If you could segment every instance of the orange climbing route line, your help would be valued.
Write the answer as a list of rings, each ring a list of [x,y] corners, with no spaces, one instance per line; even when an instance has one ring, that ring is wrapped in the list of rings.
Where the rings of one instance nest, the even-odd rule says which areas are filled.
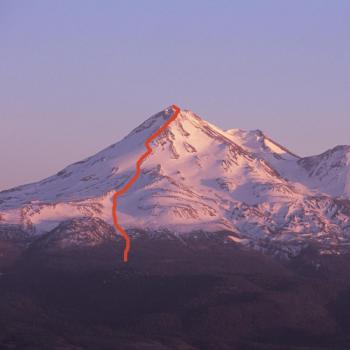
[[[127,192],[140,176],[141,172],[141,165],[144,160],[152,153],[152,149],[150,145],[177,117],[180,112],[180,110],[176,105],[172,105],[173,113],[167,121],[154,133],[146,140],[144,144],[146,148],[146,152],[143,153],[139,158],[136,163],[136,171],[132,178],[124,185],[124,187],[114,193],[113,198],[113,204],[112,208],[113,222],[116,229],[121,234],[125,241],[125,245],[124,249],[123,258],[124,262],[128,262],[128,257],[131,246],[131,241],[129,236],[127,233],[119,223],[117,213],[117,198]]]

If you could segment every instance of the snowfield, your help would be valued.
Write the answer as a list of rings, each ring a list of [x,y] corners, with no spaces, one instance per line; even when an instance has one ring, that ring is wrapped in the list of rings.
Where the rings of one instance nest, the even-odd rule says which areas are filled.
[[[192,232],[209,232],[228,231],[229,241],[256,249],[268,250],[272,247],[290,251],[288,254],[297,254],[301,248],[310,242],[320,244],[324,252],[338,252],[348,246],[350,234],[350,146],[338,146],[318,156],[302,158],[292,153],[259,130],[251,131],[232,129],[225,131],[203,120],[190,111],[182,110],[177,119],[152,144],[153,153],[143,162],[141,176],[128,192],[118,199],[118,219],[125,229],[153,232],[165,231],[186,235]],[[122,187],[134,173],[136,160],[145,151],[144,141],[159,128],[173,112],[170,107],[148,119],[123,139],[89,158],[68,166],[54,175],[39,182],[0,192],[0,226],[16,225],[30,236],[39,236],[61,227],[63,222],[87,217],[99,219],[107,223],[112,223],[112,197],[115,190]]]

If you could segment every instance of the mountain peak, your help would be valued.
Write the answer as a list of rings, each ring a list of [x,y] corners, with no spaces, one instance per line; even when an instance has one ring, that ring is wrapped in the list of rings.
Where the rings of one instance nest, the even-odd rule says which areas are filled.
[[[241,238],[252,240],[269,238],[272,233],[279,239],[290,239],[290,235],[300,232],[311,235],[324,231],[325,221],[330,220],[324,213],[337,207],[332,196],[346,195],[350,199],[350,180],[347,154],[348,146],[339,146],[328,152],[335,154],[328,159],[323,158],[301,159],[259,130],[232,129],[225,131],[202,119],[190,110],[180,109],[175,120],[167,123],[178,107],[172,105],[147,119],[123,139],[90,157],[67,167],[55,175],[36,183],[23,186],[0,193],[0,224],[19,225],[23,231],[39,234],[54,230],[61,222],[84,217],[98,218],[108,223],[112,223],[112,195],[128,182],[135,172],[136,162],[145,151],[145,142],[163,126],[167,125],[150,144],[152,151],[142,162],[140,176],[132,187],[118,201],[118,215],[125,229],[140,229],[151,232],[166,230],[179,233],[188,233],[194,231],[217,231],[222,230],[238,232]],[[338,228],[333,225],[328,225],[332,230]],[[339,218],[343,215],[339,208]],[[317,199],[309,199],[317,195]]]
[[[254,130],[234,129],[229,129],[225,132],[231,136],[233,141],[240,145],[242,147],[257,155],[272,154],[276,157],[281,157],[284,159],[299,159],[300,157],[295,154],[269,137],[259,129]]]
[[[333,148],[329,150],[329,151],[333,153],[338,152],[343,152],[347,153],[350,152],[350,145],[338,145]]]
[[[147,119],[137,127],[131,131],[129,135],[127,135],[127,137],[132,135],[137,134],[147,129],[155,129],[154,131],[162,125],[167,120],[171,117],[177,107],[176,105],[172,105],[168,107],[157,113],[153,115]]]

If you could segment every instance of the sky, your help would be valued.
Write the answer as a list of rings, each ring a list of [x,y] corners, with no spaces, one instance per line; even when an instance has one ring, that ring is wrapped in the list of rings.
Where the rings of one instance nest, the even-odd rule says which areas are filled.
[[[209,0],[159,0],[91,1],[87,0],[35,1],[0,0],[0,190],[41,179],[55,173],[69,164],[91,155],[120,139],[148,117],[174,103],[185,109],[190,109],[203,118],[222,128],[260,129],[277,141],[301,156],[318,154],[338,144],[350,144],[350,1],[346,0],[263,0]]]

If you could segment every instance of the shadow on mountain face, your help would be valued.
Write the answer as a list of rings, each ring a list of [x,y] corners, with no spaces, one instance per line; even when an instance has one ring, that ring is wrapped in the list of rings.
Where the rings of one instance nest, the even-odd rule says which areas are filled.
[[[225,245],[211,240],[186,241],[163,239],[141,238],[134,240],[129,263],[125,264],[120,259],[123,246],[121,241],[83,249],[49,249],[34,245],[24,250],[7,242],[5,246],[0,246],[0,349],[123,349],[188,350],[209,349],[350,349],[350,307],[349,256],[320,256],[311,250],[289,262],[279,261],[255,252],[243,250],[232,244]]]

